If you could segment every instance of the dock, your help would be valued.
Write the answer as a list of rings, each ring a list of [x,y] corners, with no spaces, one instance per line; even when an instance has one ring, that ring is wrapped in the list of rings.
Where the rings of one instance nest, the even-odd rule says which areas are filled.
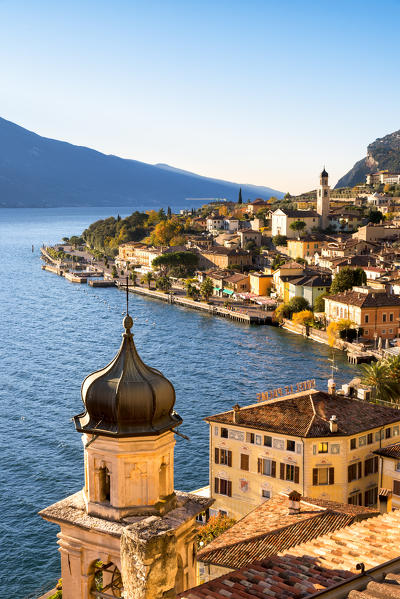
[[[111,280],[101,280],[92,279],[88,280],[88,285],[92,287],[99,288],[115,287],[116,286],[115,281]]]

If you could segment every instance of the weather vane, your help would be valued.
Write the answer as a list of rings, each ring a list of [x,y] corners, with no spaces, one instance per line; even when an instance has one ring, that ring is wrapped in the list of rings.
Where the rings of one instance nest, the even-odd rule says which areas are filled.
[[[128,280],[128,276],[126,276],[126,315],[130,314],[129,313],[129,291]]]

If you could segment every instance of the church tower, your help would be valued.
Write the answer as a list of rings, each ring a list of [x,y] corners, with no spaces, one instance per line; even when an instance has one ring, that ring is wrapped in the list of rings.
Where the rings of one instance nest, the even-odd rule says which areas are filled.
[[[330,188],[328,182],[328,174],[324,166],[324,168],[320,175],[320,184],[317,190],[317,212],[320,217],[320,228],[324,230],[329,226],[329,218],[330,196]]]
[[[171,597],[195,584],[196,516],[213,503],[208,499],[174,491],[174,431],[183,421],[174,410],[175,392],[172,383],[157,370],[144,364],[137,352],[131,330],[133,322],[128,313],[123,323],[125,329],[120,349],[108,366],[87,376],[82,385],[81,393],[85,411],[74,417],[76,430],[81,433],[84,450],[84,486],[83,490],[43,510],[39,514],[47,520],[58,523],[62,531],[58,534],[60,548],[63,585],[63,599],[91,599],[119,597],[130,599],[156,599],[166,596]]]

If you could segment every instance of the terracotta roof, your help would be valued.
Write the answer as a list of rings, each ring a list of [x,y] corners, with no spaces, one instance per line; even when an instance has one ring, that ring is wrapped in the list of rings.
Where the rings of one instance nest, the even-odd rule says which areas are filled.
[[[400,596],[400,575],[395,573],[390,573],[386,575],[384,580],[380,582],[374,580],[370,581],[362,591],[357,590],[353,590],[348,594],[348,599],[398,599]]]
[[[369,403],[365,401],[331,394],[313,389],[306,392],[302,392],[242,408],[239,413],[241,427],[256,429],[302,437],[327,437],[352,435],[392,423],[400,420],[400,411],[394,408]],[[204,420],[233,426],[233,410],[208,417]],[[330,430],[329,419],[336,414],[338,425],[338,432],[333,434]]]
[[[367,570],[399,557],[398,541],[400,533],[400,510],[389,514],[370,518],[298,546],[273,558],[255,562],[250,565],[222,576],[178,595],[180,599],[295,599],[311,597],[320,592],[353,578],[358,578],[357,563],[362,562]]]
[[[198,553],[197,559],[203,562],[235,569],[247,565],[256,560],[262,560],[284,550],[311,539],[351,524],[360,519],[378,515],[377,511],[367,508],[310,498],[303,498],[300,503],[300,514],[289,514],[289,508],[288,496],[280,493],[262,504],[209,544]]]
[[[316,274],[313,275],[307,275],[301,276],[291,281],[293,284],[306,287],[331,286],[332,281],[332,275]]]
[[[349,289],[347,292],[331,295],[326,298],[328,300],[365,308],[372,307],[382,307],[386,306],[389,307],[400,306],[400,297],[395,295],[382,292],[361,293]]]
[[[284,212],[285,213],[287,217],[292,218],[304,219],[305,218],[311,218],[311,217],[315,218],[319,217],[319,215],[316,211],[310,210],[293,210],[289,209],[281,208],[282,212]]]
[[[384,448],[374,451],[374,453],[382,456],[400,460],[400,442],[399,442],[389,445]]]
[[[230,283],[235,283],[245,279],[248,279],[248,275],[242,274],[243,273],[239,273],[225,278],[224,280]]]

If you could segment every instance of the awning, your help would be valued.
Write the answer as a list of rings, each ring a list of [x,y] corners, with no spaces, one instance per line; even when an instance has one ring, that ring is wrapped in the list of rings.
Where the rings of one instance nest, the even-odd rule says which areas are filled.
[[[224,293],[228,295],[232,295],[234,294],[234,290],[224,288],[223,290],[223,294]]]

